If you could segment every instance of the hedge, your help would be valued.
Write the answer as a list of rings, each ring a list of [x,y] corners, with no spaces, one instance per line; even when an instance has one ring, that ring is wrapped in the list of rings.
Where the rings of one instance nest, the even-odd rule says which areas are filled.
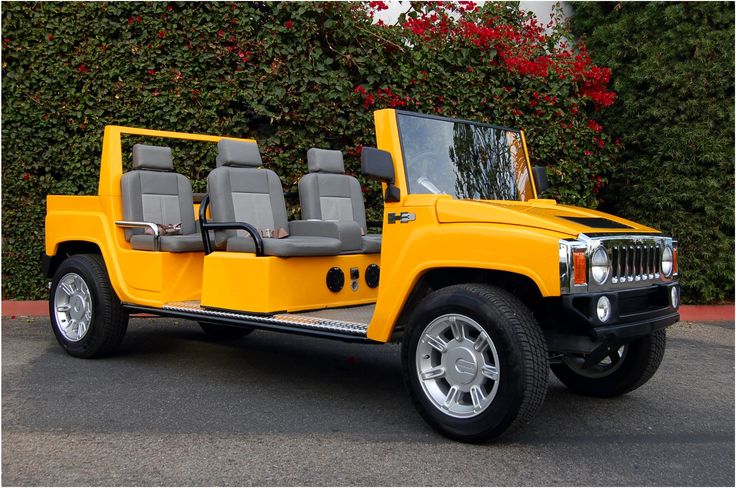
[[[46,194],[95,194],[103,127],[112,124],[257,138],[266,163],[281,176],[286,191],[295,191],[298,178],[306,172],[305,155],[311,146],[343,150],[349,172],[358,173],[360,147],[375,144],[372,111],[386,106],[428,113],[455,116],[526,129],[533,163],[548,166],[552,187],[547,194],[564,202],[595,207],[618,150],[617,142],[590,115],[604,113],[617,96],[607,88],[610,70],[594,65],[586,51],[564,44],[567,33],[562,24],[551,18],[548,31],[533,15],[519,10],[515,3],[414,3],[395,26],[372,22],[375,12],[387,8],[383,2],[270,3],[148,2],[3,3],[2,8],[3,95],[2,99],[3,297],[21,299],[44,298],[46,281],[39,271],[39,256],[43,251],[43,225]],[[175,146],[176,170],[192,177],[195,190],[203,191],[205,177],[215,163],[211,151]],[[382,205],[377,184],[363,179],[370,221],[381,219]]]
[[[679,241],[683,294],[689,302],[714,303],[734,300],[734,8],[731,2],[643,3],[591,3],[574,3],[573,32],[586,41],[594,60],[612,67],[612,85],[620,100],[597,118],[616,137],[620,137],[626,148],[618,155],[615,170],[609,176],[610,184],[603,193],[603,209],[639,221],[646,222],[671,234]]]

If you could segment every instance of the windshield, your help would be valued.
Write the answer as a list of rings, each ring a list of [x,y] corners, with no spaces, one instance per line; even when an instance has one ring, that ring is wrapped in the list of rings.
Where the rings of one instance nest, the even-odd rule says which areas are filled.
[[[447,194],[459,199],[510,200],[522,201],[534,198],[520,131],[463,121],[403,113],[397,113],[398,122],[409,193],[424,193]]]

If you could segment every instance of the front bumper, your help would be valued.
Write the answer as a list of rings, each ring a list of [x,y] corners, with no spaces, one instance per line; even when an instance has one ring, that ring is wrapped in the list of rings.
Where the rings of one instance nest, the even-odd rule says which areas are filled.
[[[568,295],[562,296],[562,308],[568,322],[575,330],[588,336],[594,341],[615,342],[627,342],[676,323],[680,318],[677,307],[674,307],[671,301],[671,290],[676,287],[679,298],[679,284],[674,282],[666,284],[659,284],[637,289]],[[597,302],[600,296],[605,296],[611,301],[612,311],[610,318],[604,323],[599,320],[596,311]]]

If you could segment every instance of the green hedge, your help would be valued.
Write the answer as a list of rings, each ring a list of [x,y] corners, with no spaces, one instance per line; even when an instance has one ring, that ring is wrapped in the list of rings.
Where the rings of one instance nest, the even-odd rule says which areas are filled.
[[[574,3],[573,32],[585,40],[595,61],[613,67],[612,83],[620,101],[599,117],[600,121],[624,142],[625,149],[620,155],[604,197],[608,201],[602,208],[632,219],[649,223],[675,236],[679,240],[683,293],[689,302],[710,302],[733,301],[734,292],[734,3],[707,2],[667,3],[591,3]]]
[[[575,51],[561,42],[567,32],[554,22],[549,32],[531,16],[510,3],[485,3],[480,9],[466,1],[456,5],[412,2],[412,9],[393,27],[371,22],[375,11],[385,8],[384,2],[290,3],[163,3],[16,2],[2,4],[3,60],[2,189],[3,203],[3,298],[32,299],[45,297],[45,280],[39,271],[39,255],[43,252],[45,201],[46,194],[95,194],[103,127],[112,124],[257,138],[267,164],[280,174],[286,190],[295,191],[298,178],[306,172],[305,153],[312,146],[344,150],[349,172],[358,173],[360,147],[375,144],[372,113],[376,108],[391,107],[456,116],[525,128],[533,161],[548,166],[552,185],[549,195],[570,203],[594,206],[619,146],[589,115],[612,104],[616,95],[607,89],[609,70],[593,65],[585,51]],[[176,169],[192,177],[195,190],[204,190],[204,179],[215,162],[211,152],[180,146],[175,146]],[[367,191],[369,219],[380,219],[382,206],[377,183],[361,180]]]

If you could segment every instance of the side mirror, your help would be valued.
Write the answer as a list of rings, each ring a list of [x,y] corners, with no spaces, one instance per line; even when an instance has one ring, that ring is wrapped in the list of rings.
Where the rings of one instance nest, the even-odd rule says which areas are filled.
[[[363,147],[361,153],[361,171],[364,175],[373,177],[382,181],[389,183],[394,183],[395,176],[392,157],[389,152],[370,147]]]
[[[363,147],[361,153],[361,172],[365,175],[375,178],[387,184],[386,193],[384,197],[386,202],[398,202],[400,199],[400,192],[398,188],[394,186],[395,176],[393,161],[390,153],[386,151],[370,147]]]
[[[534,181],[538,197],[541,197],[541,195],[545,190],[549,188],[547,177],[546,168],[539,166],[535,166],[532,168]]]

